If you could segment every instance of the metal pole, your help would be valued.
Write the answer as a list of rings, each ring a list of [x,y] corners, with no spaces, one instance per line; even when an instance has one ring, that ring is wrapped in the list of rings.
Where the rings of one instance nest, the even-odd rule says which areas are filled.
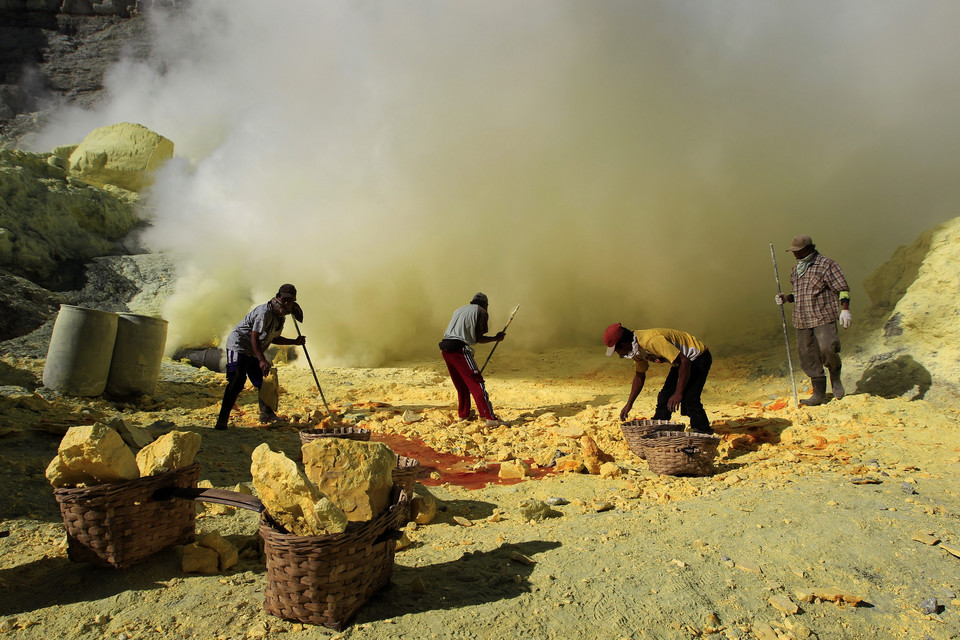
[[[780,309],[786,347],[790,377],[792,385],[795,402],[795,407],[799,408],[799,403],[796,384],[793,369],[791,351],[783,306],[781,303]],[[776,256],[773,243],[771,241],[770,248],[777,287],[778,295],[782,295],[781,287],[779,277]]]
[[[329,418],[333,416],[327,404],[315,370],[313,366],[305,344],[300,346],[303,350],[311,370],[322,401]],[[297,320],[293,318],[294,324],[298,337],[302,336]]]
[[[487,357],[483,365],[480,370],[481,376],[486,366],[493,354],[499,342],[496,342]],[[504,334],[510,325],[520,305],[517,305],[513,310],[503,330]]]

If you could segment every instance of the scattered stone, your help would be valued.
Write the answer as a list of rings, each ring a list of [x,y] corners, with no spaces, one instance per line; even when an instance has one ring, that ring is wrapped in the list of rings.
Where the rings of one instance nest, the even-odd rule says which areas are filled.
[[[960,557],[960,546],[955,545],[946,543],[940,543],[940,548],[957,557]]]
[[[193,573],[214,574],[218,572],[219,562],[219,553],[213,549],[202,546],[197,542],[183,546],[182,568],[185,573]]]
[[[573,456],[565,456],[565,457],[557,461],[555,465],[556,472],[582,473],[585,469],[583,462],[579,459]]]
[[[400,538],[396,540],[395,550],[398,551],[405,549],[412,545],[412,541],[409,537],[406,531],[402,531]]]
[[[322,535],[344,531],[348,521],[344,512],[319,490],[317,486],[284,454],[271,451],[265,442],[254,450],[251,463],[251,472],[256,493],[270,515],[287,530],[297,535]],[[336,438],[322,438],[314,441],[331,440]]]
[[[780,637],[769,624],[760,622],[762,623],[754,623],[752,626],[752,630],[757,640],[779,640]]]
[[[136,457],[136,461],[140,471],[140,475],[145,477],[183,468],[192,464],[201,445],[201,438],[198,434],[193,432],[171,431],[140,450]]]
[[[600,466],[599,475],[603,478],[616,478],[621,476],[622,472],[621,468],[615,462],[605,462]]]
[[[581,447],[581,453],[583,460],[583,465],[589,473],[595,475],[599,474],[603,463],[612,461],[611,457],[603,452],[596,443],[591,436],[584,436],[580,439]]]
[[[564,505],[569,504],[569,501],[561,497],[548,497],[545,502],[547,505],[554,506],[560,506]]]
[[[924,600],[920,603],[920,608],[921,612],[927,615],[933,615],[939,613],[940,606],[937,598],[932,597]]]
[[[219,570],[224,571],[228,570],[236,564],[238,560],[238,550],[232,543],[224,538],[217,532],[210,532],[200,537],[197,544],[213,550],[217,553],[219,562]]]
[[[530,557],[515,551],[510,551],[509,558],[513,561],[526,565],[531,566],[536,564],[536,561],[531,558]]]
[[[915,487],[911,484],[907,482],[901,482],[901,490],[905,493],[909,495],[913,495],[917,493]]]
[[[498,473],[498,477],[504,479],[511,479],[524,478],[530,475],[530,470],[529,466],[525,461],[517,459],[502,462]]]
[[[769,598],[768,601],[771,605],[786,615],[793,615],[799,612],[799,607],[789,599],[789,597],[781,595],[777,595]]]
[[[596,512],[603,512],[611,510],[615,507],[613,504],[607,501],[598,501],[593,503],[593,507]]]
[[[748,561],[736,561],[736,567],[740,569],[748,572],[757,573],[762,573],[762,568],[758,564]]]
[[[397,456],[386,444],[379,442],[369,442],[338,438],[319,438],[301,446],[306,476],[345,513],[349,521],[367,521],[378,515],[388,507],[393,484],[392,473],[397,464]]]
[[[879,479],[874,477],[856,477],[851,482],[858,485],[875,484],[880,484],[883,482]]]
[[[842,591],[838,589],[816,589],[811,593],[818,599],[822,601],[827,601],[834,602],[838,604],[845,603],[856,606],[865,600],[862,597]]]
[[[473,522],[466,518],[459,516],[455,516],[451,519],[457,524],[464,527],[473,527]]]
[[[798,601],[802,603],[811,603],[815,601],[815,596],[813,592],[807,591],[796,591],[795,596]]]
[[[918,532],[913,535],[912,540],[920,542],[929,545],[935,545],[940,542],[940,539],[931,533],[929,532]]]
[[[401,419],[405,424],[412,424],[423,420],[423,416],[411,410],[407,410],[403,412]]]
[[[553,510],[544,502],[536,499],[527,499],[520,503],[519,510],[523,521],[528,521],[530,520],[539,521],[558,513]]]
[[[437,511],[437,501],[434,495],[425,487],[421,483],[416,483],[414,487],[414,496],[411,505],[411,518],[418,524],[429,524],[435,518]]]
[[[85,485],[95,485],[139,478],[140,474],[135,456],[117,432],[101,424],[69,428],[59,445],[57,455],[46,469],[46,477],[54,487]]]

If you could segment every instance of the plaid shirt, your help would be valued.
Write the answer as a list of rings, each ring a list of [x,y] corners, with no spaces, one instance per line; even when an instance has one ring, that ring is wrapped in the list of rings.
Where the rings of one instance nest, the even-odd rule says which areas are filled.
[[[837,321],[840,312],[839,293],[850,289],[840,268],[833,260],[817,254],[802,276],[798,279],[796,264],[792,269],[790,277],[795,303],[793,314],[793,323],[796,329],[812,328]]]

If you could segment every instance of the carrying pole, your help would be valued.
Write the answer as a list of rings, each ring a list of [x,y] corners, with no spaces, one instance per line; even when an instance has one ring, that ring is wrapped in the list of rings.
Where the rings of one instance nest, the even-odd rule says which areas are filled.
[[[333,416],[327,404],[315,370],[313,366],[305,344],[300,346],[303,350],[311,370],[322,401],[329,418]],[[298,337],[302,336],[297,320],[293,318],[294,324]]]
[[[480,374],[482,374],[486,366],[493,354],[499,342],[496,342],[487,357],[483,365],[480,370]],[[507,329],[510,325],[516,313],[519,308],[518,304],[513,310],[510,315],[508,320],[502,332],[505,333]]]
[[[795,407],[799,408],[799,403],[794,373],[792,363],[791,351],[783,305],[781,303],[780,308],[782,324],[786,346],[789,370],[795,402]],[[770,248],[772,261],[775,274],[778,295],[782,295],[777,263],[776,256],[773,243],[771,241]]]

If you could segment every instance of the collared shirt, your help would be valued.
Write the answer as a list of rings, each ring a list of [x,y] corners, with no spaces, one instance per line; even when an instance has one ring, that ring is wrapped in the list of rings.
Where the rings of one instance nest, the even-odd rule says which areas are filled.
[[[832,323],[838,319],[840,311],[839,296],[840,292],[849,290],[845,277],[836,262],[822,255],[818,254],[805,270],[802,276],[797,277],[797,268],[794,264],[790,277],[795,303],[793,314],[793,323],[796,329],[806,329]]]
[[[649,362],[668,363],[674,363],[681,353],[692,361],[708,349],[700,340],[690,334],[678,330],[663,328],[654,329],[638,330],[634,332],[639,348],[639,354],[633,358],[635,365],[635,369],[639,374],[648,370]]]
[[[271,344],[273,340],[281,334],[284,324],[284,317],[274,312],[269,302],[257,306],[245,316],[243,320],[231,331],[225,344],[226,349],[241,353],[250,356],[255,356],[251,342],[251,331],[257,331],[259,335],[259,340],[261,351]]]

